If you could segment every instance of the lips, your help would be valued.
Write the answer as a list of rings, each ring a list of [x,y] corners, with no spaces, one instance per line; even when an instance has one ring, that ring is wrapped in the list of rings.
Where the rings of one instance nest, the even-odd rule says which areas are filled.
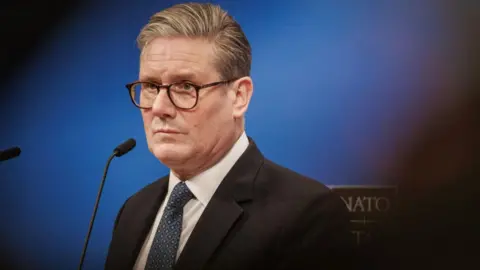
[[[181,133],[177,130],[171,129],[154,129],[153,132],[153,134],[161,133],[168,134],[179,134]]]

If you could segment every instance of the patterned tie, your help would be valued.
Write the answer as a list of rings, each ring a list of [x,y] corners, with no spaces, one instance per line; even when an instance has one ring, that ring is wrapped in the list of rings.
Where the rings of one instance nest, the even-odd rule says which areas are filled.
[[[188,201],[193,198],[193,195],[184,182],[180,182],[174,187],[167,205],[166,206],[150,250],[149,253],[145,268],[147,270],[159,269],[164,270],[171,270],[175,264],[178,247],[182,228],[183,208]]]

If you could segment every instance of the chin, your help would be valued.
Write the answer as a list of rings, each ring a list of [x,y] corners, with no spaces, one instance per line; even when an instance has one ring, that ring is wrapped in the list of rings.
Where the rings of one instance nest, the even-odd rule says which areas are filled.
[[[157,143],[152,146],[152,153],[160,162],[168,167],[179,164],[184,163],[190,155],[191,150],[188,146],[184,145],[180,145],[176,143]]]

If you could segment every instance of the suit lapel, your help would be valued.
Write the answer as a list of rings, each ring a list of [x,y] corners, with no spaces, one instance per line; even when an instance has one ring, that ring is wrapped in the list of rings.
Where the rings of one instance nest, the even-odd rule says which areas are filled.
[[[232,168],[217,189],[196,225],[179,258],[175,267],[176,270],[189,269],[202,269],[225,238],[236,221],[241,217],[243,210],[240,203],[251,200],[253,195],[253,188],[254,180],[259,169],[263,163],[263,157],[257,148],[254,142],[249,137],[250,143],[247,149]]]
[[[134,266],[140,251],[149,232],[153,224],[161,204],[165,198],[168,190],[168,175],[158,180],[150,190],[148,190],[148,194],[145,199],[142,203],[141,207],[137,208],[138,210],[137,218],[139,222],[137,226],[130,232],[134,243],[134,249],[132,252],[132,257],[129,264],[131,270]]]

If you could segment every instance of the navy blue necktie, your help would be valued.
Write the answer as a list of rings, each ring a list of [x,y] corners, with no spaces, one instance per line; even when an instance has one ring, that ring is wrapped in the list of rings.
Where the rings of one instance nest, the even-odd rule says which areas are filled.
[[[193,195],[184,182],[180,182],[174,187],[169,200],[165,208],[148,256],[145,268],[147,270],[159,269],[164,270],[171,270],[175,263],[182,228],[183,208],[188,201],[193,198]]]

